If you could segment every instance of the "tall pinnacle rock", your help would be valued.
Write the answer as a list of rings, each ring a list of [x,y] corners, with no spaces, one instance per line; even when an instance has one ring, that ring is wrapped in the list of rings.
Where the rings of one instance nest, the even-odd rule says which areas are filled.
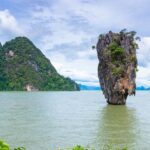
[[[129,32],[126,32],[126,30],[123,30],[119,33],[114,33],[110,31],[108,32],[110,33],[100,35],[99,38],[96,48],[99,61],[98,70],[98,75],[101,87],[104,95],[107,100],[107,103],[112,104],[125,104],[128,96],[129,95],[135,94],[136,85],[135,81],[137,68],[137,63],[136,50],[138,46],[135,41],[140,38],[136,37],[135,39],[135,34],[137,33],[133,31]]]

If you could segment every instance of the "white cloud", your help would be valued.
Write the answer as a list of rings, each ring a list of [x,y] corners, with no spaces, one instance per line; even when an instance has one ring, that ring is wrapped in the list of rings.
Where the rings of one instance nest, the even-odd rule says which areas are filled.
[[[81,31],[81,32],[74,33],[70,31],[67,29],[64,28],[66,27],[61,27],[61,28],[57,30],[55,29],[53,33],[50,35],[44,36],[41,38],[41,42],[40,40],[43,49],[51,49],[58,45],[68,44],[72,45],[70,44],[74,45],[78,45],[82,44],[82,43],[86,38],[87,37],[85,33]]]
[[[132,20],[129,14],[127,13],[120,13],[120,9],[118,6],[112,5],[112,6],[107,3],[100,2],[96,1],[97,2],[91,1],[87,1],[89,2],[85,3],[82,1],[78,1],[74,0],[72,1],[67,1],[65,4],[70,11],[74,13],[74,15],[80,16],[88,25],[97,29],[110,29],[111,27],[116,28],[116,27],[120,29],[120,28],[125,27],[123,26],[130,27],[132,24]],[[130,24],[128,23],[129,21],[130,23]],[[113,18],[116,17],[118,18]]]
[[[84,58],[93,59],[91,58],[96,59],[97,59],[97,54],[96,50],[87,49],[87,50],[78,51],[77,53],[79,58]]]
[[[97,71],[98,59],[97,61],[96,51],[93,51],[90,49],[92,45],[96,44],[98,35],[101,33],[109,32],[107,31],[110,30],[117,32],[123,28],[127,28],[129,30],[134,30],[138,32],[138,35],[142,35],[142,40],[139,44],[140,49],[136,52],[138,53],[139,71],[137,77],[137,85],[145,85],[149,84],[150,56],[150,32],[147,30],[150,25],[150,21],[149,17],[150,13],[149,8],[149,0],[137,0],[139,1],[131,0],[130,1],[118,0],[114,1],[110,0],[105,1],[93,0],[59,0],[51,1],[45,0],[43,4],[41,0],[32,0],[35,2],[30,5],[29,0],[15,0],[16,4],[23,10],[17,17],[12,14],[17,14],[16,10],[12,7],[11,11],[6,9],[0,11],[0,31],[1,37],[5,36],[8,37],[10,32],[12,36],[21,35],[27,35],[44,53],[51,61],[54,65],[60,74],[67,76],[84,83],[91,84],[98,84]]]
[[[141,37],[141,41],[137,44],[139,44],[139,49],[137,51],[138,62],[140,66],[142,66],[146,67],[150,65],[150,37],[143,37],[142,39]]]
[[[40,43],[41,41],[42,48],[47,49],[51,49],[58,45],[66,44],[75,45],[79,45],[83,43],[83,42],[91,39],[91,35],[90,37],[88,33],[83,30],[78,28],[76,25],[77,22],[74,22],[70,23],[73,17],[72,16],[73,14],[69,12],[67,12],[68,8],[63,8],[64,6],[58,4],[51,7],[45,7],[37,6],[35,10],[31,11],[33,27],[36,24],[42,24],[42,28],[43,34],[46,34],[39,37],[41,38]]]
[[[18,35],[22,35],[23,33],[23,32],[16,19],[9,11],[10,10],[4,9],[6,10],[0,11],[0,26],[1,30],[0,28],[1,32],[3,30],[9,31],[13,33]]]
[[[52,32],[40,38],[44,49],[49,49],[53,48],[53,52],[47,53],[47,55],[50,59],[60,74],[61,72],[64,76],[68,76],[74,79],[80,83],[86,83],[92,85],[98,85],[97,68],[98,63],[96,53],[95,51],[89,50],[89,45],[87,45],[86,49],[82,47],[85,41],[91,43],[97,43],[96,38],[98,34],[98,29],[103,30],[112,27],[115,29],[126,27],[132,28],[136,21],[127,13],[121,13],[121,8],[116,9],[115,5],[111,6],[106,4],[98,5],[93,2],[83,4],[83,2],[79,1],[71,1],[63,0],[58,3],[50,8],[46,7],[37,7],[36,11],[32,12],[32,17],[37,21],[42,23],[46,22],[46,27]],[[150,47],[150,37],[143,37],[141,42],[139,44],[140,50],[138,50],[138,55],[139,65],[145,66],[144,70],[147,70],[146,65],[150,64],[149,63],[150,57],[149,51]],[[142,79],[143,69],[140,68],[138,73],[137,80],[137,86],[142,84],[146,85],[146,81],[148,81],[148,75]],[[80,46],[80,49],[76,48],[71,49],[71,48],[64,51],[64,48],[60,51],[61,48],[57,49],[56,48],[57,45],[64,45],[62,44],[69,45]],[[73,55],[76,54],[76,58],[72,60],[67,57]],[[77,17],[76,23],[74,22],[73,17]],[[82,23],[82,27],[79,26],[78,23]],[[85,80],[90,82],[81,82]],[[85,32],[85,27],[87,29]],[[115,16],[117,16],[115,20]],[[94,82],[97,81],[97,83]]]
[[[97,70],[98,60],[96,59],[93,60],[89,58],[90,54],[91,55],[89,51],[87,49],[87,53],[89,53],[89,57],[88,54],[84,55],[81,56],[77,58],[72,60],[68,60],[63,54],[59,53],[51,53],[49,57],[52,62],[52,63],[56,68],[60,74],[64,75],[66,77],[70,77],[75,80],[79,82],[77,83],[82,83],[82,81],[87,81],[94,84],[99,85],[98,80],[97,74]],[[96,52],[95,50],[95,54],[96,56]],[[91,52],[92,54],[92,49]],[[94,55],[93,53],[92,55]],[[86,55],[87,57],[85,57]]]
[[[137,73],[137,84],[138,86],[142,86],[143,85],[147,87],[150,86],[150,37],[142,37],[140,42],[138,42],[139,48],[137,51],[138,63],[139,64],[138,69],[139,71]]]
[[[144,86],[149,87],[150,85],[150,65],[146,67],[143,67],[139,66],[139,72],[137,74],[137,81],[136,79],[138,86]]]

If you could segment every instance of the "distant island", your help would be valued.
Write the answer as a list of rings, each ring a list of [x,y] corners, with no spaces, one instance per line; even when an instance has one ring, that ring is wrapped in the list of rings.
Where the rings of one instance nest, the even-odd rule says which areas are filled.
[[[69,78],[66,78],[58,73],[54,67],[51,63],[49,59],[47,59],[43,53],[27,38],[25,37],[16,37],[16,38],[10,41],[6,42],[3,46],[0,43],[0,91],[66,91],[64,90],[69,91],[80,90],[79,85]]]
[[[101,87],[99,86],[95,86],[85,85],[79,84],[80,86],[80,90],[89,90],[90,91],[101,90]],[[150,87],[138,86],[137,85],[136,90],[142,91],[146,91],[150,90]]]

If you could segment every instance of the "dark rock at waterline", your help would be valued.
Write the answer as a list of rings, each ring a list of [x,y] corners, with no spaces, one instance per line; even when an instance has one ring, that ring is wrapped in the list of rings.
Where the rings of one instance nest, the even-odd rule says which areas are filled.
[[[136,50],[138,46],[135,41],[137,41],[134,39],[140,39],[137,37],[135,37],[136,32],[132,31],[131,32],[127,32],[123,30],[119,33],[114,33],[110,31],[106,34],[100,34],[98,42],[96,48],[99,61],[98,70],[98,75],[101,87],[108,104],[125,104],[128,96],[129,95],[135,94],[136,85],[135,81],[137,68],[137,63]]]

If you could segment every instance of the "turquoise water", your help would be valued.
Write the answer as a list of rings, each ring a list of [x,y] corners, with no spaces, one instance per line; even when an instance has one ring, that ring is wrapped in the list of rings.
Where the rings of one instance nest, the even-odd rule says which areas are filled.
[[[101,91],[95,91],[91,92],[87,91],[82,91],[80,92],[0,92],[0,138],[6,140],[12,147],[21,146],[25,146],[29,150],[54,150],[60,148],[58,147],[64,148],[78,144],[83,145],[89,145],[94,147],[98,150],[104,149],[107,144],[110,144],[114,147],[119,147],[128,146],[129,149],[134,150],[150,150],[150,91],[141,92],[137,92],[137,96],[128,98],[126,106],[111,106],[107,105]]]

